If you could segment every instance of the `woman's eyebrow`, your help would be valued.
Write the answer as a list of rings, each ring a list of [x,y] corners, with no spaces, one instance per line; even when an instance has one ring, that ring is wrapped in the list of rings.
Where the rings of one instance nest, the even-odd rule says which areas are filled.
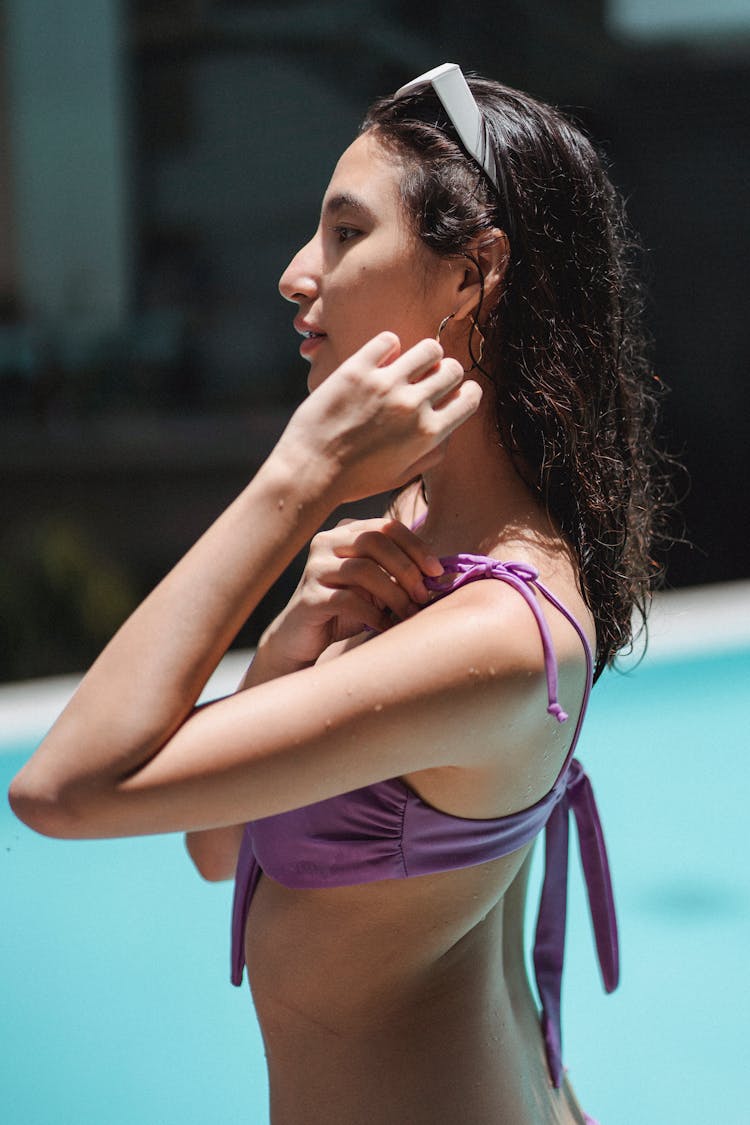
[[[368,206],[358,197],[348,192],[342,192],[334,195],[325,201],[323,208],[324,217],[334,217],[342,211],[356,214],[367,220],[371,221],[375,218]]]

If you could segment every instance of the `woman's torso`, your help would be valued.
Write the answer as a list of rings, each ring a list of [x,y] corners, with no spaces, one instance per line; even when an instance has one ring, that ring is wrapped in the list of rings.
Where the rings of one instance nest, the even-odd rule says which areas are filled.
[[[365,1120],[375,1125],[406,1121],[414,1125],[465,1122],[475,1125],[542,1125],[580,1121],[570,1109],[566,1090],[552,1090],[541,1042],[537,1010],[526,981],[521,935],[522,887],[528,846],[519,853],[480,866],[408,880],[320,890],[291,890],[263,877],[252,905],[245,947],[253,995],[267,1050],[274,1125],[348,1125]]]
[[[262,876],[251,905],[244,947],[252,989],[268,1055],[274,1125],[333,1125],[365,1120],[372,1123],[464,1121],[473,1125],[566,1123],[582,1120],[567,1087],[552,1089],[540,1036],[537,1010],[527,981],[523,949],[523,917],[529,845],[487,863],[401,880],[391,879],[352,886],[294,889]],[[428,803],[450,815],[475,818],[507,814],[509,797],[482,771],[434,769],[404,778]],[[580,642],[555,610],[546,612],[558,656],[563,652],[561,699],[574,716],[580,708],[585,671]],[[566,749],[553,740],[549,747],[536,747],[537,766],[511,800],[520,809],[548,789],[564,761]]]

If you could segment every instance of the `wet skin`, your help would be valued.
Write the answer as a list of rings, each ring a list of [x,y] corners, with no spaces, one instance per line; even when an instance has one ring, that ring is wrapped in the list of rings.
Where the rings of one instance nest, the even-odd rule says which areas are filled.
[[[523,924],[528,848],[490,863],[438,875],[326,890],[289,890],[263,875],[250,908],[246,937],[247,968],[268,1057],[273,1125],[391,1125],[398,1121],[414,1125],[569,1125],[583,1120],[568,1086],[552,1090],[523,957]],[[286,269],[279,284],[282,295],[299,306],[295,327],[315,334],[302,342],[301,352],[310,364],[308,387],[314,391],[343,360],[381,328],[397,332],[404,348],[434,332],[446,313],[471,306],[473,277],[461,262],[440,260],[411,234],[399,199],[399,168],[372,135],[364,135],[342,155],[326,193],[317,230]],[[525,557],[538,566],[559,597],[583,620],[587,620],[568,552],[508,468],[482,412],[452,437],[445,460],[430,478],[430,513],[424,534],[435,555],[470,549],[500,557]],[[511,754],[513,771],[432,769],[404,776],[425,800],[456,816],[495,817],[527,806],[549,789],[565,757],[573,723],[566,734],[537,725],[509,751],[498,732],[498,759]],[[549,620],[560,665],[562,702],[575,715],[581,700],[584,674],[581,646],[569,624],[556,615]],[[491,619],[498,607],[497,583],[482,583],[450,597]],[[537,628],[522,609],[516,627],[538,648]],[[335,660],[356,641],[330,648],[321,660]],[[466,714],[466,747],[472,747],[472,716]],[[542,675],[534,705],[545,711]]]

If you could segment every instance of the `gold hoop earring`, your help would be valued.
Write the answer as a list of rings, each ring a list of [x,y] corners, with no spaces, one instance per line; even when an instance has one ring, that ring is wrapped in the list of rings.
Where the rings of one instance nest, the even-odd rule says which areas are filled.
[[[443,330],[447,324],[455,315],[455,313],[451,313],[444,317],[439,326],[435,338],[438,343],[441,343],[441,335]]]
[[[469,341],[469,350],[473,365],[471,369],[477,368],[481,368],[484,354],[485,337],[476,319],[472,317],[472,330]],[[474,359],[471,347],[473,335],[475,328],[479,335],[480,342],[478,359]]]

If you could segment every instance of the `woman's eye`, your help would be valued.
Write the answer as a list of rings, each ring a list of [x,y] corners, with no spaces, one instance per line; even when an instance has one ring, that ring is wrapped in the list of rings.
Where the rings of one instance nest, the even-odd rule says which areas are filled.
[[[357,235],[361,232],[355,228],[344,226],[336,226],[333,229],[339,243],[345,243]]]

